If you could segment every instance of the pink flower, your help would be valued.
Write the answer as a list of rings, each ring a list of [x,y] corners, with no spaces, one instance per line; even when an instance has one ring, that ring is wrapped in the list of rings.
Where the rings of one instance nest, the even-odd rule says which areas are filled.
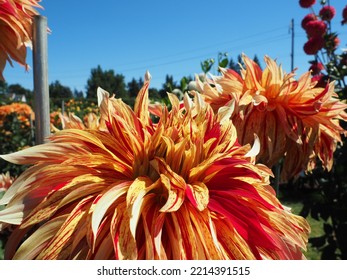
[[[343,21],[342,19],[341,23],[343,24],[347,23],[347,5],[346,5],[342,12]]]
[[[308,8],[315,4],[316,0],[299,0],[299,5],[303,8]]]
[[[315,36],[317,37],[312,37],[305,43],[303,49],[304,47],[304,52],[309,55],[313,55],[317,54],[317,52],[323,48],[325,43],[323,38],[321,37],[319,37]]]
[[[306,26],[308,22],[312,21],[317,19],[316,15],[311,13],[311,14],[306,15],[303,19],[301,23],[302,28],[306,30]]]
[[[309,21],[306,25],[306,29],[305,27],[306,32],[309,37],[322,36],[326,33],[327,27],[326,23],[324,21],[320,20],[311,20],[313,21]]]
[[[319,15],[323,21],[324,20],[329,21],[335,16],[336,12],[335,8],[331,6],[327,5],[329,6],[326,6],[322,7],[320,11],[319,10]]]

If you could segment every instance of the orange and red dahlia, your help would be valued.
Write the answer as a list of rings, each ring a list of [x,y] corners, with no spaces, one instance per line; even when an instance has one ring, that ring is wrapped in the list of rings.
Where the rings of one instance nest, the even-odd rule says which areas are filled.
[[[301,76],[298,80],[294,79],[295,72],[287,74],[270,57],[265,57],[266,67],[264,71],[253,61],[246,56],[242,56],[245,66],[240,76],[232,70],[222,69],[222,75],[204,84],[200,83],[200,89],[206,102],[210,103],[216,112],[224,105],[234,102],[236,110],[232,116],[232,120],[236,128],[239,142],[243,145],[254,142],[254,134],[258,135],[261,145],[260,152],[257,157],[258,162],[264,163],[270,168],[284,157],[282,173],[282,179],[287,179],[296,175],[303,170],[311,170],[315,165],[316,159],[319,158],[327,169],[331,169],[335,149],[338,142],[341,142],[340,134],[347,132],[338,124],[340,120],[347,121],[347,115],[344,111],[347,107],[346,103],[340,101],[334,91],[334,83],[327,84],[325,88],[316,87],[316,83],[311,80],[310,71]]]
[[[269,184],[269,168],[253,162],[258,145],[239,145],[236,130],[230,119],[233,109],[231,105],[222,106],[216,114],[198,93],[191,100],[186,94],[182,104],[174,94],[169,94],[172,110],[162,106],[158,123],[153,123],[150,116],[148,94],[149,78],[147,78],[136,100],[134,110],[103,90],[99,90],[101,117],[98,129],[65,129],[54,134],[47,143],[1,157],[13,163],[28,164],[32,166],[19,176],[0,201],[6,208],[0,212],[1,229],[11,225],[12,233],[7,243],[5,257],[17,259],[299,259],[304,258],[301,249],[305,249],[309,227],[302,217],[294,215],[280,204]]]
[[[37,3],[41,0],[2,0],[0,7],[0,79],[5,80],[2,74],[7,61],[12,66],[12,60],[28,68],[26,61],[26,46],[31,43],[32,37],[32,18],[39,13],[34,9],[41,6]]]

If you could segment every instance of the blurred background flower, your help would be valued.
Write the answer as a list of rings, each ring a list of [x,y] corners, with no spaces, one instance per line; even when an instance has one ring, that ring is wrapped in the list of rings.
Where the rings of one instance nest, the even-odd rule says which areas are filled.
[[[5,172],[7,173],[0,174],[0,192],[7,191],[7,190],[12,184],[14,180],[14,178],[10,176],[10,174],[9,172]]]
[[[270,169],[284,157],[281,175],[282,180],[287,180],[304,170],[311,171],[315,166],[318,157],[327,169],[331,169],[334,153],[337,143],[342,141],[340,135],[346,131],[338,124],[340,120],[347,121],[347,116],[344,110],[347,106],[345,103],[340,102],[334,90],[334,83],[327,84],[324,89],[317,87],[315,82],[311,80],[310,71],[303,75],[296,81],[294,72],[287,74],[270,57],[265,57],[266,67],[263,71],[257,64],[246,56],[242,56],[246,68],[241,70],[241,75],[232,70],[222,69],[222,76],[218,76],[205,83],[200,83],[200,90],[203,94],[204,99],[217,111],[224,104],[235,102],[236,111],[232,116],[232,120],[236,128],[239,141],[243,145],[254,142],[254,134],[258,135],[261,144],[261,148],[256,161],[266,164]]]

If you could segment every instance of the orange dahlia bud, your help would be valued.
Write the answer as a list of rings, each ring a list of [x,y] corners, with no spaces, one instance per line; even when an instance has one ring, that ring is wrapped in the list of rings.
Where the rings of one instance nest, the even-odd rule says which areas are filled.
[[[340,43],[340,40],[337,34],[336,34],[333,33],[326,36],[325,37],[325,44],[324,48],[328,50],[328,51],[332,51],[336,50]]]
[[[134,111],[120,100],[99,89],[98,93],[101,115],[98,129],[68,129],[56,132],[47,143],[1,157],[11,162],[31,165],[16,180],[0,201],[6,208],[0,212],[0,229],[10,225],[13,231],[7,243],[5,257],[17,259],[229,259],[302,259],[310,227],[304,218],[294,215],[278,201],[269,182],[270,169],[253,161],[260,145],[240,145],[237,139],[236,129],[230,119],[233,112],[233,104],[228,104],[215,113],[197,92],[192,100],[186,93],[182,103],[174,94],[169,94],[172,109],[162,106],[158,123],[153,123],[150,115],[148,94],[149,82],[148,78],[135,101]]]

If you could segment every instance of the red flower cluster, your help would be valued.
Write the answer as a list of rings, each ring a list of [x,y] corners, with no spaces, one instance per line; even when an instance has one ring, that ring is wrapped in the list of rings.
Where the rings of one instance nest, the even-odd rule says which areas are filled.
[[[335,34],[329,34],[328,29],[329,31],[330,22],[336,14],[335,8],[329,5],[324,5],[320,10],[318,14],[311,13],[306,15],[303,19],[301,23],[302,28],[305,30],[308,38],[308,40],[304,45],[304,52],[309,55],[316,55],[320,50],[324,48],[329,52],[335,50],[339,43],[339,40]],[[312,6],[316,1],[303,1],[303,0],[299,2],[301,7],[307,8]],[[345,13],[347,18],[347,8]]]
[[[303,8],[308,8],[315,4],[316,0],[299,0],[299,5]]]

